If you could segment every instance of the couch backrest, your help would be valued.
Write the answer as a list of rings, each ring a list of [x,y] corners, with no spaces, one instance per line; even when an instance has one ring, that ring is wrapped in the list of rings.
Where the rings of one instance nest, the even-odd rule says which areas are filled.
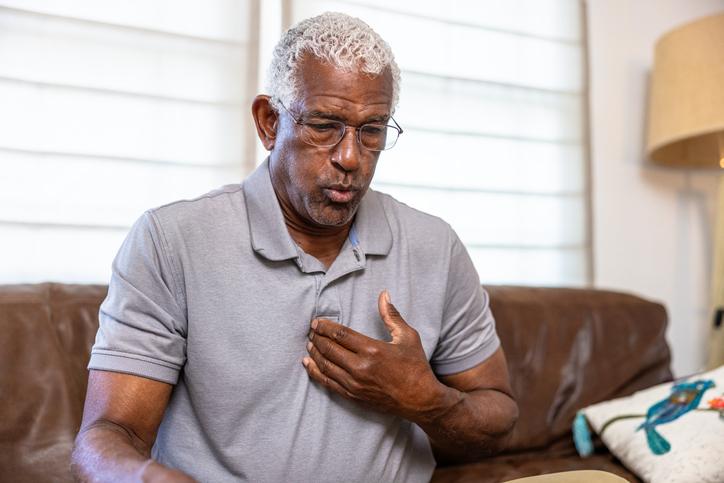
[[[0,286],[0,480],[17,482],[70,481],[69,458],[75,435],[79,429],[87,380],[86,367],[98,324],[98,308],[107,290],[105,286],[49,284]]]
[[[516,426],[509,451],[520,451],[557,446],[561,453],[575,454],[569,431],[577,410],[594,403],[631,394],[636,391],[671,379],[669,350],[665,337],[667,314],[662,305],[632,295],[600,290],[490,286],[488,290],[500,338],[506,354],[512,383],[520,409],[520,418]]]
[[[569,429],[576,410],[589,404],[617,396],[621,396],[669,379],[669,350],[665,340],[666,314],[662,306],[631,295],[594,290],[489,286],[491,304],[505,351],[521,414],[510,449],[517,451],[561,445],[565,451],[572,452]],[[106,293],[106,286],[51,284],[0,286],[0,480],[5,475],[18,482],[70,481],[69,456],[80,424],[87,379],[86,365],[97,328],[98,308]]]

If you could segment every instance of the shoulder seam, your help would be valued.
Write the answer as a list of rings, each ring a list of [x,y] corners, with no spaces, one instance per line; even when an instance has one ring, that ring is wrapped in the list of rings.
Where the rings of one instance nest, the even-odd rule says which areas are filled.
[[[171,274],[174,282],[174,290],[177,301],[183,301],[181,309],[185,309],[187,305],[186,297],[180,290],[181,285],[178,271],[170,252],[168,240],[159,219],[153,211],[149,210],[147,212],[155,229],[159,236],[160,245],[159,248],[163,257],[164,257],[171,270]]]
[[[161,209],[184,203],[192,203],[206,199],[212,199],[223,195],[227,195],[231,194],[236,193],[243,190],[243,183],[237,183],[239,184],[229,185],[235,187],[230,190],[225,190],[222,188],[217,189],[210,192],[191,199],[182,199],[167,203],[151,209],[150,212],[154,212]]]

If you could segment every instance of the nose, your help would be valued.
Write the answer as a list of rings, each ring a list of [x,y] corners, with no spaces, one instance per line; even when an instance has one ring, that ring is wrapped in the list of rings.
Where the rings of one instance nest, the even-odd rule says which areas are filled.
[[[333,163],[337,165],[343,170],[347,172],[357,170],[360,165],[361,148],[357,141],[356,129],[350,126],[346,126],[345,132],[338,144],[334,146],[331,159]]]

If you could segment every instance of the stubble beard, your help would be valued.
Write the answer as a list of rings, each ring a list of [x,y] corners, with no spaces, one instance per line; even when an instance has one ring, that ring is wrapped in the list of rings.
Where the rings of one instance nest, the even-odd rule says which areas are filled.
[[[342,204],[336,204],[331,202],[322,194],[305,196],[303,200],[306,210],[312,220],[316,223],[322,226],[342,226],[346,224],[353,218],[356,213],[364,193],[359,193],[356,197],[348,203]]]

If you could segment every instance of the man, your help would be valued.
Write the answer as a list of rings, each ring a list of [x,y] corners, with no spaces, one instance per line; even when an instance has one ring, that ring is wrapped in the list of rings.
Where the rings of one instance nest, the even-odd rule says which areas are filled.
[[[222,481],[428,481],[434,467],[430,443],[443,455],[460,459],[476,458],[501,448],[517,417],[504,359],[485,294],[463,245],[447,224],[369,189],[380,152],[393,146],[401,130],[392,117],[399,91],[399,71],[388,45],[362,21],[340,14],[326,14],[304,21],[286,33],[276,48],[270,72],[270,96],[259,95],[251,106],[259,138],[271,155],[242,185],[228,186],[201,197],[150,210],[136,223],[115,260],[108,296],[101,308],[99,331],[89,365],[91,370],[84,416],[73,457],[73,470],[80,480]]]

